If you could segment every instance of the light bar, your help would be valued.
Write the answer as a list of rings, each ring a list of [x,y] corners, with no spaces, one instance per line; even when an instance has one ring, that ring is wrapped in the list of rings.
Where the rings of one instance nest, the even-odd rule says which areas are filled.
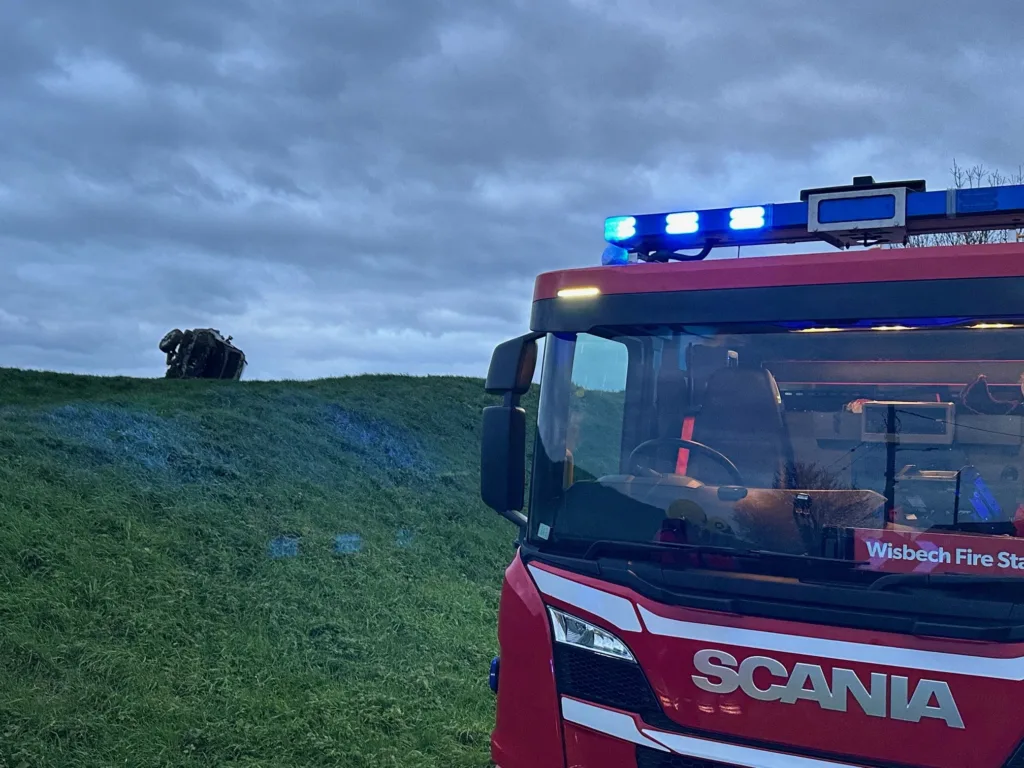
[[[643,258],[696,249],[821,241],[843,248],[859,245],[905,242],[908,236],[949,232],[1024,228],[1024,185],[954,190],[925,191],[924,182],[893,182],[876,184],[871,177],[858,177],[853,186],[803,191],[800,202],[611,217],[605,223],[605,241]]]
[[[666,234],[691,234],[699,231],[699,213],[695,212],[685,212],[683,213],[672,213],[666,215],[665,230]]]
[[[729,217],[730,217],[729,226],[731,230],[758,230],[763,229],[766,225],[766,209],[762,206],[753,207],[735,208],[730,210]]]
[[[621,216],[607,219],[605,223],[605,237],[608,242],[615,243],[631,239],[636,235],[636,221],[635,217],[629,216]]]

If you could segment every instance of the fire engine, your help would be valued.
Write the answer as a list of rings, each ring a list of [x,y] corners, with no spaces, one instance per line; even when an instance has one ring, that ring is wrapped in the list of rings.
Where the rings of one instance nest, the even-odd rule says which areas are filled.
[[[516,552],[502,583],[497,631],[499,653],[489,669],[497,706],[490,753],[497,768],[746,768],[881,766],[1024,768],[1024,722],[1012,703],[1024,698],[1024,242],[904,248],[915,235],[1024,228],[1024,185],[931,191],[922,180],[883,182],[858,176],[851,185],[803,190],[796,202],[610,217],[601,266],[542,273],[536,280],[529,332],[495,347],[484,389],[502,399],[482,412],[481,492],[484,503],[517,526]],[[739,247],[825,243],[824,252],[734,257]],[[528,429],[525,405],[538,414]]]

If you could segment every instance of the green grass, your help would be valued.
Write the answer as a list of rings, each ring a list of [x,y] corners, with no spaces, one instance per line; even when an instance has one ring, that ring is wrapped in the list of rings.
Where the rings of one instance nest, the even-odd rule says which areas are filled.
[[[491,401],[479,380],[456,378],[359,377],[311,382],[201,382],[96,378],[0,370],[0,768],[51,766],[487,766],[494,701],[485,681],[489,660],[496,652],[496,612],[502,573],[513,553],[514,529],[478,501],[479,411]],[[271,558],[268,543],[281,535],[299,536],[298,557]],[[334,552],[334,536],[359,533],[363,550],[348,555]]]

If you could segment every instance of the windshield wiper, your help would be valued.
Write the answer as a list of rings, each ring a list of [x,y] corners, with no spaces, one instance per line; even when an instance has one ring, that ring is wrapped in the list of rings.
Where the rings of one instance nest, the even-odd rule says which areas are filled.
[[[739,548],[702,544],[693,544],[673,542],[635,542],[608,540],[593,541],[584,554],[582,558],[593,560],[606,553],[628,552],[633,553],[688,553],[700,555],[715,555],[765,561],[783,561],[809,566],[839,567],[846,569],[868,564],[866,561],[843,560],[832,558],[748,548]]]
[[[869,561],[847,560],[758,549],[670,542],[635,542],[608,540],[599,540],[591,543],[582,559],[595,560],[602,556],[626,553],[648,555],[671,553],[723,556],[765,562],[781,562],[797,567],[792,570],[817,571],[809,577],[815,581],[823,576],[822,571],[856,572],[857,581],[868,589],[883,591],[903,586],[966,589],[1010,585],[1024,589],[1024,577],[1004,576],[975,576],[953,573],[928,574],[922,573],[899,573],[879,575],[877,571],[857,569],[869,565]],[[803,581],[807,580],[808,574],[793,573]],[[874,576],[879,576],[872,581],[866,581]]]
[[[968,574],[950,573],[895,573],[882,576],[870,584],[868,590],[885,590],[906,585],[921,586],[952,587],[956,588],[965,587],[969,588],[998,585],[1017,585],[1024,588],[1024,578],[1011,576],[973,576]]]

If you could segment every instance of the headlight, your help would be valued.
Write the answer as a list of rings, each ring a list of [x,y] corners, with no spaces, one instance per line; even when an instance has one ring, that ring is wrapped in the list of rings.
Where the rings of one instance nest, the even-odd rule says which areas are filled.
[[[548,607],[556,642],[589,650],[599,654],[636,663],[635,658],[623,642],[607,631],[590,623],[553,608]]]

